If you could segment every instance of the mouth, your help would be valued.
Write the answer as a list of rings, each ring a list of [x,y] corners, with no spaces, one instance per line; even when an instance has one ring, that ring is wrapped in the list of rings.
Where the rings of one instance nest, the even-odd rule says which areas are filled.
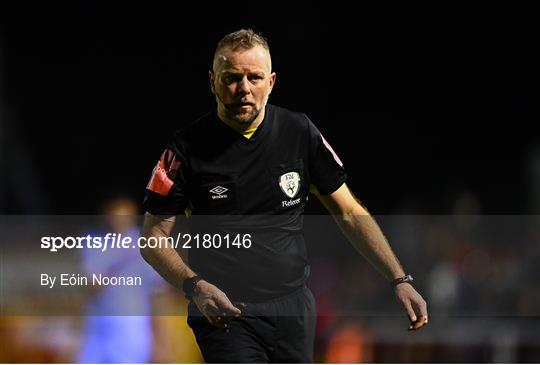
[[[248,102],[238,102],[240,103],[235,103],[231,105],[234,108],[244,109],[247,108],[256,106],[252,103]]]

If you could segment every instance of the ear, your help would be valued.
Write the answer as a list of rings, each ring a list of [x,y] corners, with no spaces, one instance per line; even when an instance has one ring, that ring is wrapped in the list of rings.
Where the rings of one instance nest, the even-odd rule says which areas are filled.
[[[215,94],[215,90],[214,85],[215,77],[213,71],[210,70],[209,73],[210,89],[213,94]]]
[[[269,79],[270,85],[270,93],[273,89],[276,81],[277,76],[275,72],[272,72],[270,75]]]

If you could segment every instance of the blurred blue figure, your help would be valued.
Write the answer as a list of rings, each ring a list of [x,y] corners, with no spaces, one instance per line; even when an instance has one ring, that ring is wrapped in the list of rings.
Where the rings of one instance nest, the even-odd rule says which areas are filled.
[[[108,276],[136,276],[141,277],[142,286],[90,286],[90,295],[87,305],[87,314],[84,322],[81,347],[77,361],[81,363],[147,363],[151,361],[153,335],[152,330],[151,303],[157,276],[145,262],[141,259],[138,248],[110,248],[105,251],[100,249],[84,248],[82,263],[85,275],[89,276],[89,285],[93,274]],[[109,232],[131,237],[135,243],[140,233],[136,223],[137,205],[131,200],[120,197],[105,203],[103,211],[107,218],[107,229],[96,234],[102,236]]]

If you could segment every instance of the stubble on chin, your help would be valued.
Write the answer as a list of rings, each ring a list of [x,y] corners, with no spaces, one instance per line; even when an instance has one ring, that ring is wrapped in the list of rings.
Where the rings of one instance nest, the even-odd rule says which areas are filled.
[[[252,123],[258,116],[260,112],[261,111],[254,108],[249,112],[247,113],[236,113],[231,111],[227,111],[226,113],[228,118],[242,126],[246,126]]]

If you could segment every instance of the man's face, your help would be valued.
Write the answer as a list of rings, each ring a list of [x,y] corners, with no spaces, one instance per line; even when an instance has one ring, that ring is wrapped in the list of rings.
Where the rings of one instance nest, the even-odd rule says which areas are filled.
[[[266,105],[270,93],[273,87],[276,75],[271,72],[271,61],[269,52],[259,45],[248,50],[242,49],[234,51],[227,47],[221,50],[214,61],[214,70],[210,74],[211,89],[216,96],[216,101],[218,105],[218,114],[233,122],[237,123],[242,126],[249,126],[259,115]]]

